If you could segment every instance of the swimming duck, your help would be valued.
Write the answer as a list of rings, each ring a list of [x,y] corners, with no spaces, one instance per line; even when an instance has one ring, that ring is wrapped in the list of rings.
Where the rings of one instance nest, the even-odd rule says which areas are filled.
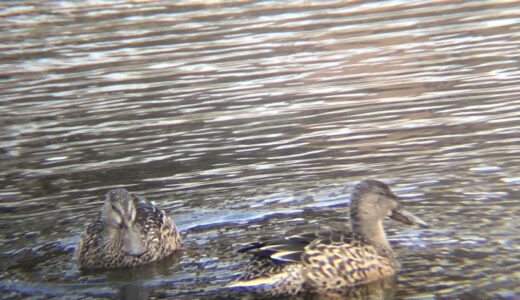
[[[238,251],[253,254],[255,259],[244,275],[229,286],[235,288],[249,288],[275,295],[287,294],[292,295],[305,291],[322,293],[337,292],[393,276],[399,266],[383,229],[382,221],[386,216],[409,225],[416,224],[426,227],[426,223],[412,214],[402,209],[397,197],[384,182],[373,180],[364,180],[356,185],[352,194],[350,208],[350,232],[346,230],[327,230],[289,236],[251,244]]]
[[[118,188],[108,192],[101,212],[82,234],[78,243],[76,251],[76,256],[79,266],[84,269],[113,268],[130,267],[144,264],[161,259],[171,254],[181,247],[178,231],[174,223],[166,214],[153,203],[137,195],[130,194],[126,189]]]

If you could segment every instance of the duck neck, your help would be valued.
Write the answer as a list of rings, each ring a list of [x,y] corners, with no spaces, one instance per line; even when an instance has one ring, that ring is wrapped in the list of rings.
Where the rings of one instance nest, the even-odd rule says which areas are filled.
[[[372,220],[367,220],[363,218],[363,214],[357,211],[352,211],[350,215],[351,228],[352,232],[360,235],[367,241],[376,246],[380,248],[387,249],[392,249],[386,237],[381,220],[375,222]]]

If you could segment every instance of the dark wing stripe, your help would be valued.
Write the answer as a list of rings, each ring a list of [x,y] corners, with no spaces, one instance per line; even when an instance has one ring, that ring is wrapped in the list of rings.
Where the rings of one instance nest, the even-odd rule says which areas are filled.
[[[238,250],[239,253],[251,253],[257,258],[270,260],[277,264],[300,262],[306,247],[315,240],[319,240],[321,244],[329,245],[335,243],[351,243],[353,236],[348,232],[340,230],[332,230],[330,231],[323,231],[292,235],[282,239],[274,239],[261,242],[256,242],[248,245]]]
[[[265,245],[265,243],[258,242],[252,243],[236,251],[239,253],[243,253],[255,250],[256,249],[258,249]]]

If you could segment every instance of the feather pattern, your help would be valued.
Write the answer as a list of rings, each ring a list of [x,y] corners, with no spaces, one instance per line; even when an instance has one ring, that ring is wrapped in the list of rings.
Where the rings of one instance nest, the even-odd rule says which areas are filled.
[[[394,274],[397,267],[397,263],[391,251],[372,245],[361,236],[344,230],[333,230],[329,231],[318,231],[299,235],[289,236],[283,239],[275,239],[259,243],[254,243],[238,251],[253,254],[256,258],[255,262],[249,268],[234,287],[247,287],[248,285],[280,294],[293,294],[305,289],[333,291],[340,291],[358,285],[374,281]]]
[[[253,254],[254,259],[245,272],[231,287],[244,288],[253,288],[273,295],[288,294],[293,295],[303,291],[328,292],[340,292],[350,288],[391,277],[396,271],[398,267],[397,261],[383,231],[381,220],[395,210],[402,208],[395,199],[397,198],[384,183],[372,180],[365,180],[358,184],[354,190],[350,216],[351,222],[351,231],[332,229],[294,235],[252,243],[242,248],[237,252]]]
[[[135,195],[131,195],[127,204],[126,210],[130,211],[135,210],[134,214],[135,218],[130,226],[137,232],[139,238],[143,241],[145,250],[142,254],[137,256],[126,254],[122,249],[122,233],[124,226],[114,229],[108,228],[100,215],[91,223],[81,235],[76,251],[76,258],[81,268],[88,269],[129,267],[143,264],[164,258],[172,253],[181,247],[179,236],[176,226],[166,213],[153,204],[142,197]]]

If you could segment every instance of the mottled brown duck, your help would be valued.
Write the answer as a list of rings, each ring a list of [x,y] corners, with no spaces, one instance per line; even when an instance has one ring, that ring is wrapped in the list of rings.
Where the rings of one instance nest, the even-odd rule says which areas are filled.
[[[290,236],[253,243],[239,250],[254,255],[254,260],[243,276],[229,287],[253,289],[275,295],[287,294],[292,295],[305,291],[323,293],[336,292],[390,277],[396,273],[398,263],[383,230],[382,220],[386,217],[411,225],[416,224],[424,227],[428,226],[421,219],[402,209],[397,197],[384,182],[374,180],[364,180],[356,185],[352,194],[350,208],[350,230],[327,230]]]
[[[117,268],[131,267],[144,264],[165,258],[181,247],[178,231],[174,223],[166,214],[153,203],[137,195],[131,194],[126,190],[122,189],[113,189],[108,192],[101,212],[82,234],[78,243],[76,251],[77,262],[82,269]]]

